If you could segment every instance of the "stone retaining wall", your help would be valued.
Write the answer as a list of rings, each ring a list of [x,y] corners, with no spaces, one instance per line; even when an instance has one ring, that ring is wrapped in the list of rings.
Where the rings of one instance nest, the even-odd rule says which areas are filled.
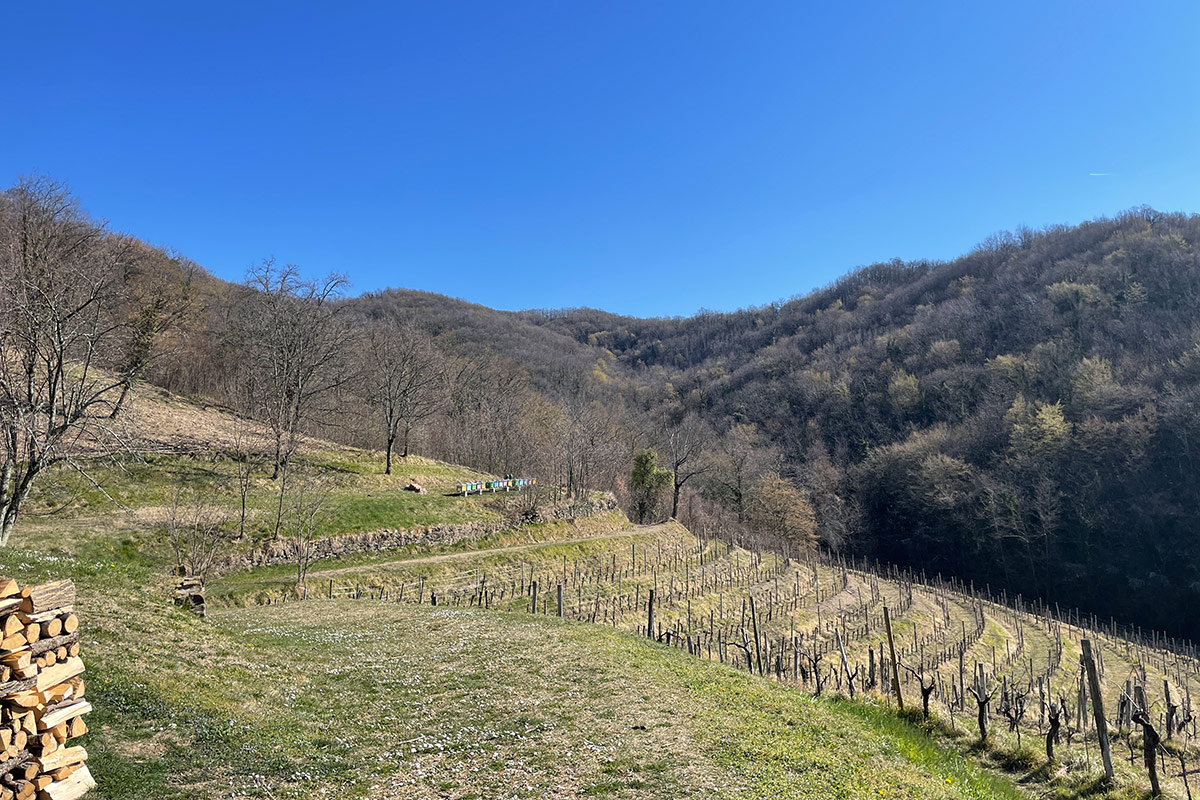
[[[442,523],[410,529],[400,530],[387,529],[340,535],[312,542],[312,561],[354,554],[380,552],[414,544],[443,545],[481,538],[504,530],[515,529],[510,521],[503,519],[462,523]],[[254,567],[296,563],[295,542],[280,538],[248,552],[233,554],[218,562],[213,568],[217,574]],[[540,510],[536,522],[540,522],[590,516],[615,510],[618,503],[613,495],[605,494],[600,498],[584,502],[554,504]]]

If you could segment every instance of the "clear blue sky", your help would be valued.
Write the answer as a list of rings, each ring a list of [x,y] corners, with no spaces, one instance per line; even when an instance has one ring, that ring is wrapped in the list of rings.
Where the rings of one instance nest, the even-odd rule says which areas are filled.
[[[952,258],[996,230],[1086,219],[1146,203],[1164,210],[1200,211],[1200,4],[1193,2],[813,3],[785,2],[519,2],[55,2],[7,3],[0,31],[0,183],[34,171],[69,182],[89,210],[122,230],[181,251],[224,278],[241,279],[247,266],[271,254],[313,273],[345,271],[358,291],[391,286],[433,290],[501,308],[592,306],[645,316],[759,304],[809,290],[859,265],[892,258]]]

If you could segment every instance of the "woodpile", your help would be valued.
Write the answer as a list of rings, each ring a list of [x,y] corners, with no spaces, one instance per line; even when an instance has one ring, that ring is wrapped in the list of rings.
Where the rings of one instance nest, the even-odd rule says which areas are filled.
[[[0,772],[0,800],[76,800],[96,785],[86,766],[87,753],[82,747],[68,746],[67,741],[87,732],[83,717],[92,707],[85,698],[84,665],[79,654],[79,620],[74,612],[75,588],[70,580],[23,587],[12,579],[0,579]]]

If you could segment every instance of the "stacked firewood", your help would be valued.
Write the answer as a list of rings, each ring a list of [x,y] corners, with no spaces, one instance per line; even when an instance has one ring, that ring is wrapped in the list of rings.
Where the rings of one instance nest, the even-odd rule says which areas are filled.
[[[0,800],[76,800],[96,785],[87,769],[85,748],[66,744],[88,730],[81,716],[92,709],[84,696],[83,663],[79,655],[79,621],[74,612],[75,588],[70,580],[23,587],[12,579],[0,579]]]

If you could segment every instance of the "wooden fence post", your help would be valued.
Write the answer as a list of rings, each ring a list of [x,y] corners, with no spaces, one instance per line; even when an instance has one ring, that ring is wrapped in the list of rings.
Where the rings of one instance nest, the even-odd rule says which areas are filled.
[[[562,583],[559,583],[556,588],[557,606],[557,617],[564,617],[563,588]]]
[[[648,598],[647,631],[647,637],[651,639],[655,639],[654,631],[655,617],[654,613],[655,593],[655,589],[650,587]]]
[[[891,665],[893,691],[896,697],[899,709],[902,713],[904,708],[900,685],[898,669],[898,664],[895,651],[894,639],[888,606],[883,606],[883,613],[888,641]]]
[[[1101,688],[1092,651],[1091,641],[1085,638],[1081,640],[1082,654],[1092,700],[1093,713],[1106,776],[1110,780],[1114,778],[1114,772],[1111,759],[1110,746],[1101,693]]]

